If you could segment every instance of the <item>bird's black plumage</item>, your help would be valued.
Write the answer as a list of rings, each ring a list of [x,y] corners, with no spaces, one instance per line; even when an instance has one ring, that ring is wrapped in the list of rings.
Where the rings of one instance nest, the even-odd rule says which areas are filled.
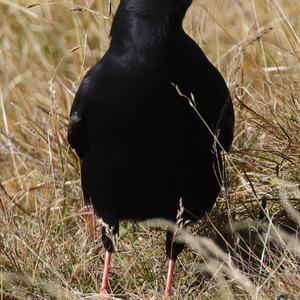
[[[102,59],[90,69],[80,85],[71,110],[68,132],[68,141],[81,159],[82,186],[86,200],[91,201],[98,215],[117,232],[119,220],[126,219],[141,220],[158,217],[175,220],[181,197],[185,211],[184,218],[195,220],[199,218],[213,206],[220,191],[219,175],[222,168],[220,157],[220,145],[214,146],[214,139],[212,134],[184,95],[194,99],[198,111],[225,150],[229,149],[233,136],[234,114],[229,92],[222,76],[206,57],[200,48],[182,29],[182,20],[192,0],[121,0],[112,25],[111,34],[111,45]],[[183,247],[177,243],[171,252],[171,233],[167,234],[167,256],[176,257]],[[112,247],[108,241],[106,248]]]

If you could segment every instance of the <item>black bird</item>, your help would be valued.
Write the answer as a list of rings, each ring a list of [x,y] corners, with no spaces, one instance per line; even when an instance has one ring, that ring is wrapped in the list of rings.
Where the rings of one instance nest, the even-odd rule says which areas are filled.
[[[92,204],[97,214],[108,226],[103,229],[102,236],[106,254],[101,292],[106,293],[108,288],[108,273],[110,260],[114,245],[107,232],[108,227],[114,235],[118,233],[119,221],[124,219],[137,220],[160,218],[175,221],[180,198],[184,207],[183,220],[197,220],[214,205],[220,190],[220,175],[222,171],[221,150],[228,150],[233,138],[234,112],[229,92],[223,78],[216,68],[211,64],[197,44],[184,31],[181,25],[186,12],[193,0],[121,0],[112,24],[110,47],[102,59],[91,68],[84,78],[78,90],[71,110],[68,131],[68,141],[81,159],[81,174],[83,194],[86,202]],[[169,269],[165,292],[166,296],[170,294],[175,262],[184,245],[173,240],[173,232],[168,230],[166,240],[166,253],[169,260]]]

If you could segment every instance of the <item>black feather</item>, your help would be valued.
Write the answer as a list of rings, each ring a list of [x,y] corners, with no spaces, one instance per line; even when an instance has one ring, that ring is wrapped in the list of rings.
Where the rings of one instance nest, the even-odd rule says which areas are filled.
[[[220,147],[213,148],[214,138],[210,132],[216,133],[223,148],[228,151],[233,138],[234,114],[229,92],[223,78],[216,68],[211,64],[199,47],[182,29],[182,20],[191,0],[185,0],[152,0],[122,0],[116,13],[111,32],[111,45],[104,57],[87,74],[78,91],[71,111],[68,140],[81,159],[82,165],[82,188],[89,196],[98,215],[111,226],[118,228],[119,220],[124,219],[140,220],[158,217],[175,221],[180,197],[185,208],[184,219],[196,220],[211,208],[215,202],[220,190],[220,177],[222,166],[220,162]],[[167,256],[176,256],[183,248],[175,242],[172,255],[170,238],[167,242]],[[198,114],[186,98],[178,93],[176,86],[186,97],[193,97]],[[203,117],[210,129],[209,131],[198,113]]]

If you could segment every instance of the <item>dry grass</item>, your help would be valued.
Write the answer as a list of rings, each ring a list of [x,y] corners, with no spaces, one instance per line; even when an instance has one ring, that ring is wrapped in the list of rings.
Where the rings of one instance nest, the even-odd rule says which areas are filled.
[[[195,235],[186,233],[183,237],[194,249],[181,255],[175,279],[174,299],[266,299],[275,299],[282,291],[289,294],[289,299],[300,299],[299,237],[300,119],[300,24],[298,0],[196,0],[187,15],[185,23],[186,29],[200,45],[227,80],[233,96],[236,113],[235,141],[230,155],[226,158],[227,164],[225,187],[211,214],[191,228]],[[77,86],[86,70],[104,54],[109,42],[108,34],[117,1],[113,1],[110,11],[109,0],[95,0],[35,1],[31,7],[29,1],[15,0],[0,0],[0,162],[1,166],[0,211],[0,299],[94,299],[101,274],[98,267],[102,265],[103,248],[99,241],[86,241],[80,209],[82,205],[77,157],[69,150],[66,141],[67,117]],[[148,299],[161,298],[166,266],[161,264],[164,258],[164,232],[150,227],[146,224],[134,225],[125,222],[122,226],[118,252],[114,257],[112,266],[111,291],[131,299]],[[197,237],[195,233],[211,238]]]

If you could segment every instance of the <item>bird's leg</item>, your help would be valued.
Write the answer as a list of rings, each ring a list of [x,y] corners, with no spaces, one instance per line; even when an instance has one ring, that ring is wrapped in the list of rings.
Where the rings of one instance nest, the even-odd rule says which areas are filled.
[[[170,258],[168,262],[168,270],[166,284],[164,293],[164,297],[167,299],[170,298],[171,294],[172,284],[174,275],[176,260],[171,258]]]
[[[168,259],[168,271],[165,289],[164,293],[164,297],[167,299],[171,297],[172,292],[171,292],[174,275],[177,256],[180,254],[184,247],[184,244],[175,241],[174,233],[168,229],[167,233],[166,244],[166,252]]]
[[[114,222],[114,226],[112,226],[102,227],[102,240],[104,247],[106,251],[105,253],[104,266],[100,291],[101,298],[98,300],[106,299],[108,298],[104,295],[108,295],[109,281],[109,272],[112,253],[114,249],[114,244],[112,240],[117,234],[118,232],[118,222]]]
[[[112,251],[106,251],[105,254],[104,264],[104,268],[103,272],[102,281],[100,289],[100,293],[103,294],[107,294],[108,292],[109,276],[110,260],[111,262]]]
[[[93,210],[93,208],[90,204],[85,206],[84,206],[82,210],[82,214],[85,222],[85,230],[88,238],[94,237],[96,232],[97,223],[96,222],[96,217]]]

